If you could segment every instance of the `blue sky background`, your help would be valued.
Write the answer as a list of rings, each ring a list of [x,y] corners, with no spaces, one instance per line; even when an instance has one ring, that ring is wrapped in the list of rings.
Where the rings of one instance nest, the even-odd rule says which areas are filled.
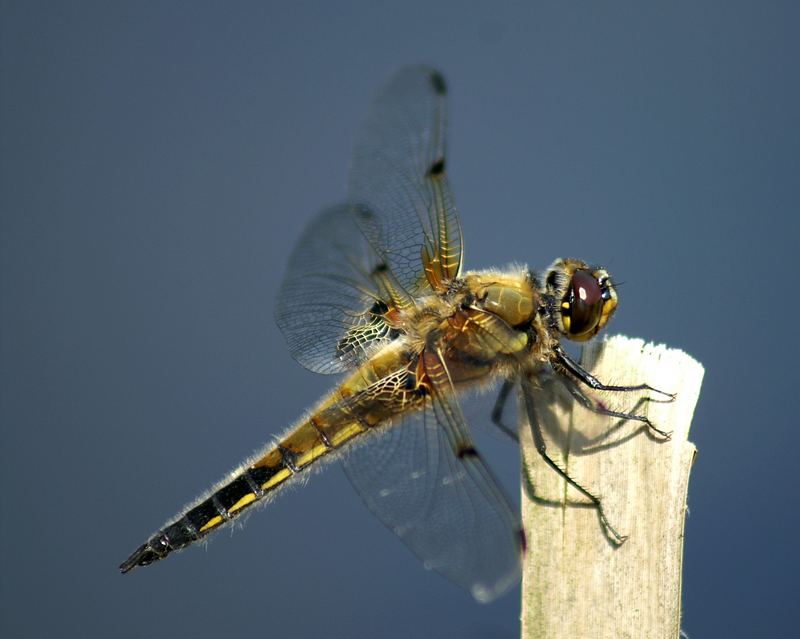
[[[251,517],[246,527],[123,579],[115,568],[152,530],[310,405],[334,380],[306,372],[291,360],[272,318],[276,290],[293,243],[317,209],[343,198],[352,139],[376,88],[400,65],[424,61],[443,69],[451,89],[450,175],[463,220],[468,268],[521,261],[542,269],[556,256],[574,255],[605,264],[625,285],[611,330],[682,348],[706,365],[706,377],[691,436],[701,451],[692,474],[686,535],[683,627],[691,637],[787,636],[796,627],[798,430],[793,404],[797,391],[799,130],[798,44],[799,4],[790,2],[516,2],[475,7],[455,2],[218,3],[12,2],[0,2],[0,430],[0,634],[5,637],[81,636],[86,637],[517,637],[518,590],[491,606],[483,606],[421,565],[364,508],[337,467]],[[489,460],[513,484],[519,458],[511,445],[492,444]]]

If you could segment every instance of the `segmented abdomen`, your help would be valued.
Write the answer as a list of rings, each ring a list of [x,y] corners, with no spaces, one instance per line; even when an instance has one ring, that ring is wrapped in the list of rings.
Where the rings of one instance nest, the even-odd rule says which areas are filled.
[[[407,361],[399,361],[396,353],[390,359],[405,366],[387,374],[374,360],[354,373],[307,418],[299,423],[274,445],[257,457],[246,462],[226,481],[201,498],[170,523],[153,535],[119,567],[123,573],[164,558],[173,551],[186,547],[227,523],[256,503],[272,496],[288,480],[346,445],[359,435],[419,406],[422,400],[422,391],[416,387],[415,379]]]

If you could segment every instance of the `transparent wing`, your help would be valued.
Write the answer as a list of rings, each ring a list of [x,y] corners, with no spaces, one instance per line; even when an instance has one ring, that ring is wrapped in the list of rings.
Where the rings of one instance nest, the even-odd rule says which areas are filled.
[[[275,315],[276,321],[286,340],[292,356],[305,367],[318,373],[335,373],[347,370],[367,358],[372,350],[391,337],[391,330],[382,318],[393,300],[386,290],[391,275],[381,266],[383,260],[370,246],[356,220],[357,213],[345,204],[322,211],[305,230],[292,253],[278,296]]]
[[[442,411],[430,404],[427,409],[409,416],[372,434],[366,443],[341,459],[348,477],[371,511],[419,557],[427,568],[435,570],[458,585],[470,591],[478,601],[489,602],[513,587],[519,579],[519,558],[522,539],[517,517],[503,492],[474,450],[465,432],[453,433],[438,415]],[[468,448],[453,448],[456,438],[460,444]]]
[[[445,173],[446,113],[446,89],[444,80],[438,72],[426,67],[411,67],[398,71],[379,93],[356,141],[349,185],[349,200],[375,213],[376,219],[363,229],[365,234],[386,260],[403,287],[413,296],[445,289],[447,282],[458,275],[462,260],[462,237],[460,223]]]
[[[396,335],[385,319],[392,310],[412,306],[417,295],[446,290],[447,283],[459,274],[461,263],[461,228],[444,171],[446,114],[444,80],[436,71],[421,66],[398,71],[377,97],[356,144],[350,182],[350,206],[335,207],[322,212],[305,231],[293,253],[278,297],[276,320],[295,359],[310,370],[323,373],[338,373],[358,365],[385,341]]]

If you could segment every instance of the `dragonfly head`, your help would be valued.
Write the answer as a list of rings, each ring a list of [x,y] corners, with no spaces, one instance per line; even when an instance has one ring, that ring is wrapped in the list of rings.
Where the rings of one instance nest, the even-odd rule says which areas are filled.
[[[567,338],[576,341],[586,341],[598,333],[607,323],[617,306],[617,294],[608,274],[604,269],[591,267],[582,261],[573,259],[559,259],[551,266],[546,275],[546,292],[555,302],[552,312],[552,319],[557,329]]]

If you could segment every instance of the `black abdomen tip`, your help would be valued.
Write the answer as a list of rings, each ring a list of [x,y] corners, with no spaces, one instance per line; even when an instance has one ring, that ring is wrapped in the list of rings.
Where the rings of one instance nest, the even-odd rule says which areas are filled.
[[[124,574],[139,566],[146,566],[161,558],[148,541],[148,543],[141,546],[126,560],[119,566],[120,572]]]
[[[120,572],[124,574],[139,566],[146,566],[154,562],[163,559],[176,548],[170,542],[166,534],[162,533],[149,539],[148,542],[138,548],[119,566]]]

